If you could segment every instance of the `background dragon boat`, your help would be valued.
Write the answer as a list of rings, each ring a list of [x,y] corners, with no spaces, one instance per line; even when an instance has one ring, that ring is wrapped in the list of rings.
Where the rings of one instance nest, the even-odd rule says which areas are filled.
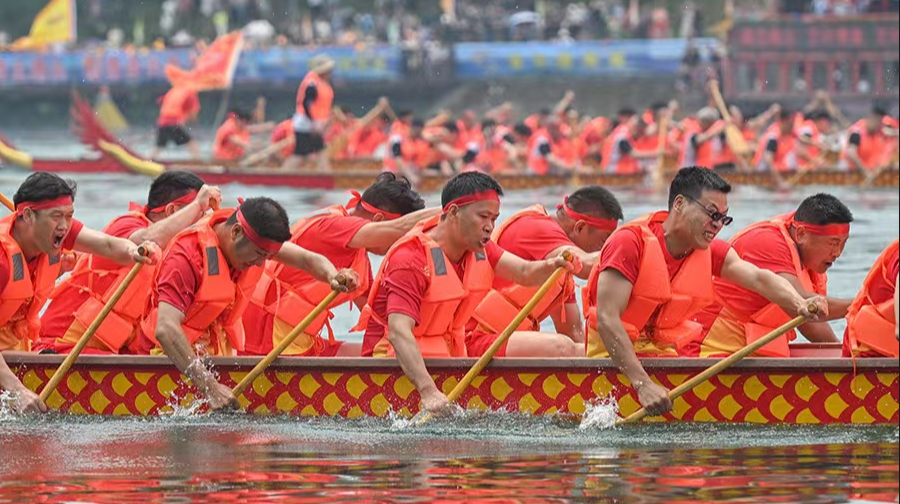
[[[28,170],[67,173],[93,174],[104,173],[141,174],[155,177],[168,168],[191,171],[202,177],[207,183],[221,185],[232,183],[247,185],[338,190],[366,187],[382,168],[381,159],[364,158],[331,160],[331,172],[324,172],[313,169],[285,169],[266,163],[250,167],[244,167],[205,160],[185,160],[158,162],[145,159],[126,146],[100,124],[89,104],[77,96],[73,101],[72,114],[75,132],[83,143],[97,153],[97,158],[61,159],[41,159],[16,149],[0,137],[0,161]],[[523,190],[547,187],[593,184],[609,187],[644,187],[653,176],[649,174],[620,175],[599,172],[599,167],[591,167],[593,171],[561,175],[538,176],[516,173],[501,173],[493,175],[506,190]],[[864,173],[832,169],[807,171],[803,174],[785,173],[781,175],[795,185],[858,186],[866,182]],[[771,173],[734,171],[721,173],[731,184],[773,187],[778,185]],[[885,170],[877,175],[870,184],[874,187],[900,187],[900,170]],[[418,186],[421,191],[437,191],[449,178],[436,173],[424,173]]]
[[[685,421],[731,423],[833,424],[898,424],[898,367],[895,359],[840,359],[837,345],[794,345],[795,359],[750,358],[741,362],[675,400],[673,412],[650,421]],[[244,410],[257,415],[287,414],[297,416],[382,417],[392,413],[409,416],[418,412],[419,395],[394,360],[351,358],[280,358],[239,397]],[[463,394],[459,403],[467,409],[508,411],[537,415],[557,414],[576,417],[584,413],[586,401],[608,397],[617,399],[623,417],[640,408],[629,382],[608,359],[503,359],[495,359]],[[165,357],[137,356],[86,356],[81,357],[47,402],[50,407],[71,414],[115,416],[150,416],[172,411],[172,406],[193,401],[195,390]],[[63,359],[59,356],[7,353],[5,358],[27,387],[40,391]],[[643,364],[659,383],[671,389],[714,363],[715,359],[645,359]],[[432,359],[427,364],[439,387],[448,393],[475,361],[471,359]],[[214,365],[223,382],[233,387],[252,367],[259,358],[213,358]]]

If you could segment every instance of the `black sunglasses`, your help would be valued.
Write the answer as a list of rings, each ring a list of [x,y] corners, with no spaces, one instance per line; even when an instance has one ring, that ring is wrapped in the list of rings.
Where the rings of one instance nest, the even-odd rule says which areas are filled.
[[[733,217],[727,215],[727,214],[716,211],[711,210],[699,201],[687,195],[681,194],[690,201],[700,206],[707,214],[713,222],[720,221],[723,226],[729,226],[733,221]]]

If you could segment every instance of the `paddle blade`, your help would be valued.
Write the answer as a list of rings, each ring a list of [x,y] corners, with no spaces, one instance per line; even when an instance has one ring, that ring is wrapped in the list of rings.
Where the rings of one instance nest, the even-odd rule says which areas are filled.
[[[750,154],[751,150],[739,129],[735,125],[731,124],[726,129],[726,141],[733,152],[737,155],[742,156],[746,156]]]

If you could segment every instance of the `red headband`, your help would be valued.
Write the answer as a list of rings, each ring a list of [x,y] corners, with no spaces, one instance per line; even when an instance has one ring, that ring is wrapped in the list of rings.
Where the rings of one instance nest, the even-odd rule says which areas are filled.
[[[557,209],[563,209],[569,217],[576,221],[580,220],[585,222],[590,226],[600,230],[607,230],[611,231],[616,229],[618,225],[618,220],[609,219],[594,217],[579,213],[569,208],[567,204],[568,200],[568,196],[566,196],[563,204],[558,204]]]
[[[358,191],[350,190],[352,197],[345,207],[348,211],[360,205],[367,211],[374,214],[382,214],[386,220],[393,220],[402,217],[401,214],[384,211],[362,200],[361,194]]]
[[[816,225],[794,221],[794,224],[805,229],[812,234],[822,236],[839,236],[848,235],[850,231],[850,224],[838,224]]]
[[[30,208],[34,211],[42,210],[65,206],[73,206],[73,200],[71,196],[61,196],[56,198],[34,202],[26,201],[16,205],[16,214],[20,216],[23,215],[25,209]]]
[[[146,215],[150,213],[161,212],[170,204],[179,205],[183,206],[189,204],[195,200],[198,193],[197,189],[192,191],[161,206],[151,209],[146,206],[142,206],[137,203],[131,202],[129,204],[129,210],[134,211],[141,212]]]
[[[499,202],[499,194],[494,190],[486,190],[459,197],[447,203],[443,208],[443,213],[447,213],[451,205],[454,205],[460,207],[482,201],[495,201]]]
[[[236,212],[236,217],[238,222],[241,226],[244,234],[254,245],[270,254],[275,254],[279,252],[283,245],[283,243],[268,239],[261,236],[251,227],[244,217],[239,206]]]

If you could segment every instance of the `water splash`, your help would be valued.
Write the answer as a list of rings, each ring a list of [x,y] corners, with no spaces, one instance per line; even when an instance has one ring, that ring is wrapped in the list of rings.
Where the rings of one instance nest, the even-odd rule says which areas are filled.
[[[15,393],[4,390],[0,392],[0,422],[12,421],[18,417],[17,409],[16,407],[17,397]]]
[[[618,419],[619,406],[616,400],[611,394],[605,397],[600,397],[585,402],[585,411],[579,426],[580,430],[598,429],[603,430],[613,427]]]
[[[191,400],[186,397],[181,397],[173,392],[167,399],[166,406],[172,410],[161,410],[158,416],[162,417],[183,419],[201,416],[206,414],[202,408],[209,403],[204,397],[196,397]]]

